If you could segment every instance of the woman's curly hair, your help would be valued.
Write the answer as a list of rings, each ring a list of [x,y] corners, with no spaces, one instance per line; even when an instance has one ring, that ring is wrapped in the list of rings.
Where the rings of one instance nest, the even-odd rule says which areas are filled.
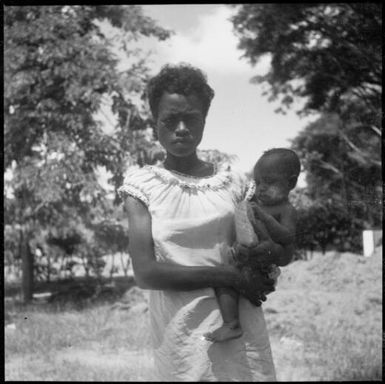
[[[213,97],[214,97],[214,90],[208,85],[206,76],[201,70],[190,65],[182,63],[183,64],[173,65],[168,64],[162,67],[161,71],[149,81],[147,88],[147,94],[151,111],[155,119],[157,117],[159,102],[164,92],[181,94],[187,96],[187,95],[196,94],[202,102],[204,116],[206,117]]]

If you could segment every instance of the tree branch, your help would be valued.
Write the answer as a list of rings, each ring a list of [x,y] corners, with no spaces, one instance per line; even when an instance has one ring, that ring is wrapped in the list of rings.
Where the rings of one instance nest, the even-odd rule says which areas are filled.
[[[381,130],[377,127],[373,125],[368,126],[379,136],[381,137],[382,135]]]
[[[364,163],[371,163],[377,166],[381,167],[381,161],[377,161],[373,159],[371,155],[365,153],[361,150],[348,138],[346,134],[341,131],[340,132],[341,138],[358,154]]]
[[[327,169],[332,171],[338,175],[340,176],[338,177],[343,177],[343,172],[341,171],[333,165],[329,163],[322,160],[318,160],[322,168]]]

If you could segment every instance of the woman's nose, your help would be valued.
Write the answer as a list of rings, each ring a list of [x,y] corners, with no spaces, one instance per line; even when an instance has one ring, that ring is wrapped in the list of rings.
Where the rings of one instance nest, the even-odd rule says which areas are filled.
[[[187,126],[186,125],[184,121],[182,120],[181,119],[178,123],[175,131],[177,132],[175,133],[182,134],[187,134],[188,132]]]

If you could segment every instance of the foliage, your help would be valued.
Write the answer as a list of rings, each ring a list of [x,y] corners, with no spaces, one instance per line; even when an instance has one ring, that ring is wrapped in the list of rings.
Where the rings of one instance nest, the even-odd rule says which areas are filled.
[[[105,97],[110,95],[114,101],[112,110],[119,115],[119,129],[142,129],[144,123],[135,104],[130,99],[142,91],[148,70],[140,58],[121,74],[117,69],[117,59],[111,54],[112,38],[107,38],[95,21],[108,19],[111,24],[122,28],[121,40],[129,41],[144,36],[152,35],[164,39],[168,34],[142,14],[138,6],[33,6],[29,7],[5,7],[5,107],[5,163],[7,168],[14,161],[19,165],[28,165],[31,158],[38,161],[49,160],[52,153],[61,153],[66,161],[71,160],[71,165],[79,164],[80,169],[67,169],[73,173],[90,173],[96,165],[104,166],[114,173],[120,158],[120,135],[115,139],[104,133],[94,117]],[[66,169],[57,169],[55,174],[62,174]],[[137,51],[129,51],[125,54],[138,55]],[[119,114],[116,108],[117,100],[120,104]],[[126,117],[122,119],[123,111]]]
[[[245,51],[244,55],[253,65],[264,55],[271,55],[271,69],[265,76],[253,78],[258,82],[269,84],[272,98],[283,97],[282,103],[287,106],[293,103],[293,97],[305,97],[307,101],[302,110],[325,111],[337,111],[352,98],[363,100],[369,109],[377,112],[377,122],[379,122],[378,110],[381,106],[382,52],[381,48],[382,44],[382,3],[342,3],[334,4],[324,3],[266,4],[248,4],[236,5],[238,12],[232,19],[235,30],[240,39],[239,47]]]
[[[106,251],[115,253],[120,252],[126,252],[128,245],[128,240],[126,228],[118,222],[109,220],[105,220],[96,224],[95,226],[95,235],[100,243],[106,250]]]
[[[303,168],[306,173],[307,189],[310,199],[326,201],[330,199],[340,206],[344,206],[348,217],[360,220],[362,229],[381,226],[381,167],[373,162],[366,161],[360,157],[356,157],[356,151],[349,146],[341,135],[341,119],[336,115],[325,115],[308,126],[292,141],[292,148],[297,152],[301,159]],[[379,143],[370,142],[364,133],[360,139],[358,130],[356,141],[361,140],[374,158],[382,152]]]
[[[112,181],[116,187],[119,183],[127,162],[132,160],[136,147],[126,143],[122,139],[131,139],[129,133],[144,127],[146,118],[140,114],[140,106],[137,100],[142,93],[147,76],[147,68],[142,53],[129,45],[142,37],[168,38],[169,33],[143,14],[140,7],[135,5],[109,5],[101,6],[83,5],[57,6],[5,6],[4,11],[4,112],[5,142],[4,149],[5,169],[11,169],[12,179],[8,184],[5,208],[8,225],[15,230],[17,225],[21,228],[29,244],[40,231],[55,232],[56,244],[69,251],[73,244],[67,234],[72,231],[81,237],[94,219],[95,210],[102,211],[97,214],[103,217],[109,214],[104,210],[107,195],[98,182],[96,174],[97,167],[104,167],[114,175]],[[113,134],[107,134],[95,116],[102,105],[113,99],[113,113],[118,114],[118,124]],[[118,70],[118,60],[112,49],[114,43],[119,45],[121,52],[130,58],[130,66],[122,71]],[[84,252],[94,252],[88,239],[81,243]],[[105,32],[110,28],[117,32],[112,37]]]
[[[306,207],[297,207],[297,232],[296,245],[298,249],[304,250],[308,249],[313,251],[319,246],[324,254],[329,245],[339,251],[348,251],[358,253],[362,252],[361,238],[362,222],[358,220],[351,219],[345,205],[338,204],[330,198],[326,200],[309,200],[312,202]]]
[[[199,150],[198,155],[204,160],[213,163],[217,165],[225,164],[229,165],[235,161],[237,157],[236,155],[233,155],[225,153],[215,149],[211,150],[209,149],[205,149],[207,150]]]
[[[107,254],[112,255],[112,263],[110,271],[110,277],[112,278],[113,274],[118,269],[115,265],[115,253],[120,255],[121,264],[126,277],[130,263],[130,258],[128,257],[125,262],[123,254],[127,253],[129,241],[127,232],[127,228],[115,219],[116,220],[104,220],[94,225],[95,243]]]
[[[358,252],[362,252],[362,230],[380,227],[382,219],[382,210],[381,197],[382,193],[381,180],[381,167],[373,161],[368,161],[362,156],[357,156],[357,151],[347,144],[341,133],[343,123],[337,114],[327,114],[310,124],[292,140],[292,147],[301,159],[303,169],[306,173],[307,189],[300,194],[300,200],[297,195],[299,236],[298,241],[299,248],[306,249],[313,249],[318,244],[324,251],[329,244],[340,250]],[[371,141],[363,131],[356,130],[357,134],[355,141],[365,145],[373,160],[381,153],[379,143]],[[301,199],[307,200],[301,203]]]
[[[16,260],[19,256],[19,252],[20,234],[17,227],[13,227],[8,224],[5,224],[4,231],[4,257],[5,265],[7,266],[15,264]]]

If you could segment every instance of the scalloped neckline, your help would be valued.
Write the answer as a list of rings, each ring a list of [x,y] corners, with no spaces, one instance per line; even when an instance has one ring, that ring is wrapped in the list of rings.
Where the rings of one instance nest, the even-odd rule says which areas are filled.
[[[204,176],[195,176],[183,173],[175,170],[171,170],[166,168],[162,165],[163,166],[146,166],[146,167],[158,169],[164,171],[166,171],[176,176],[181,176],[185,178],[188,178],[196,180],[207,179],[213,178],[219,174],[219,167],[214,163],[209,163],[213,165],[213,173],[212,175]]]

